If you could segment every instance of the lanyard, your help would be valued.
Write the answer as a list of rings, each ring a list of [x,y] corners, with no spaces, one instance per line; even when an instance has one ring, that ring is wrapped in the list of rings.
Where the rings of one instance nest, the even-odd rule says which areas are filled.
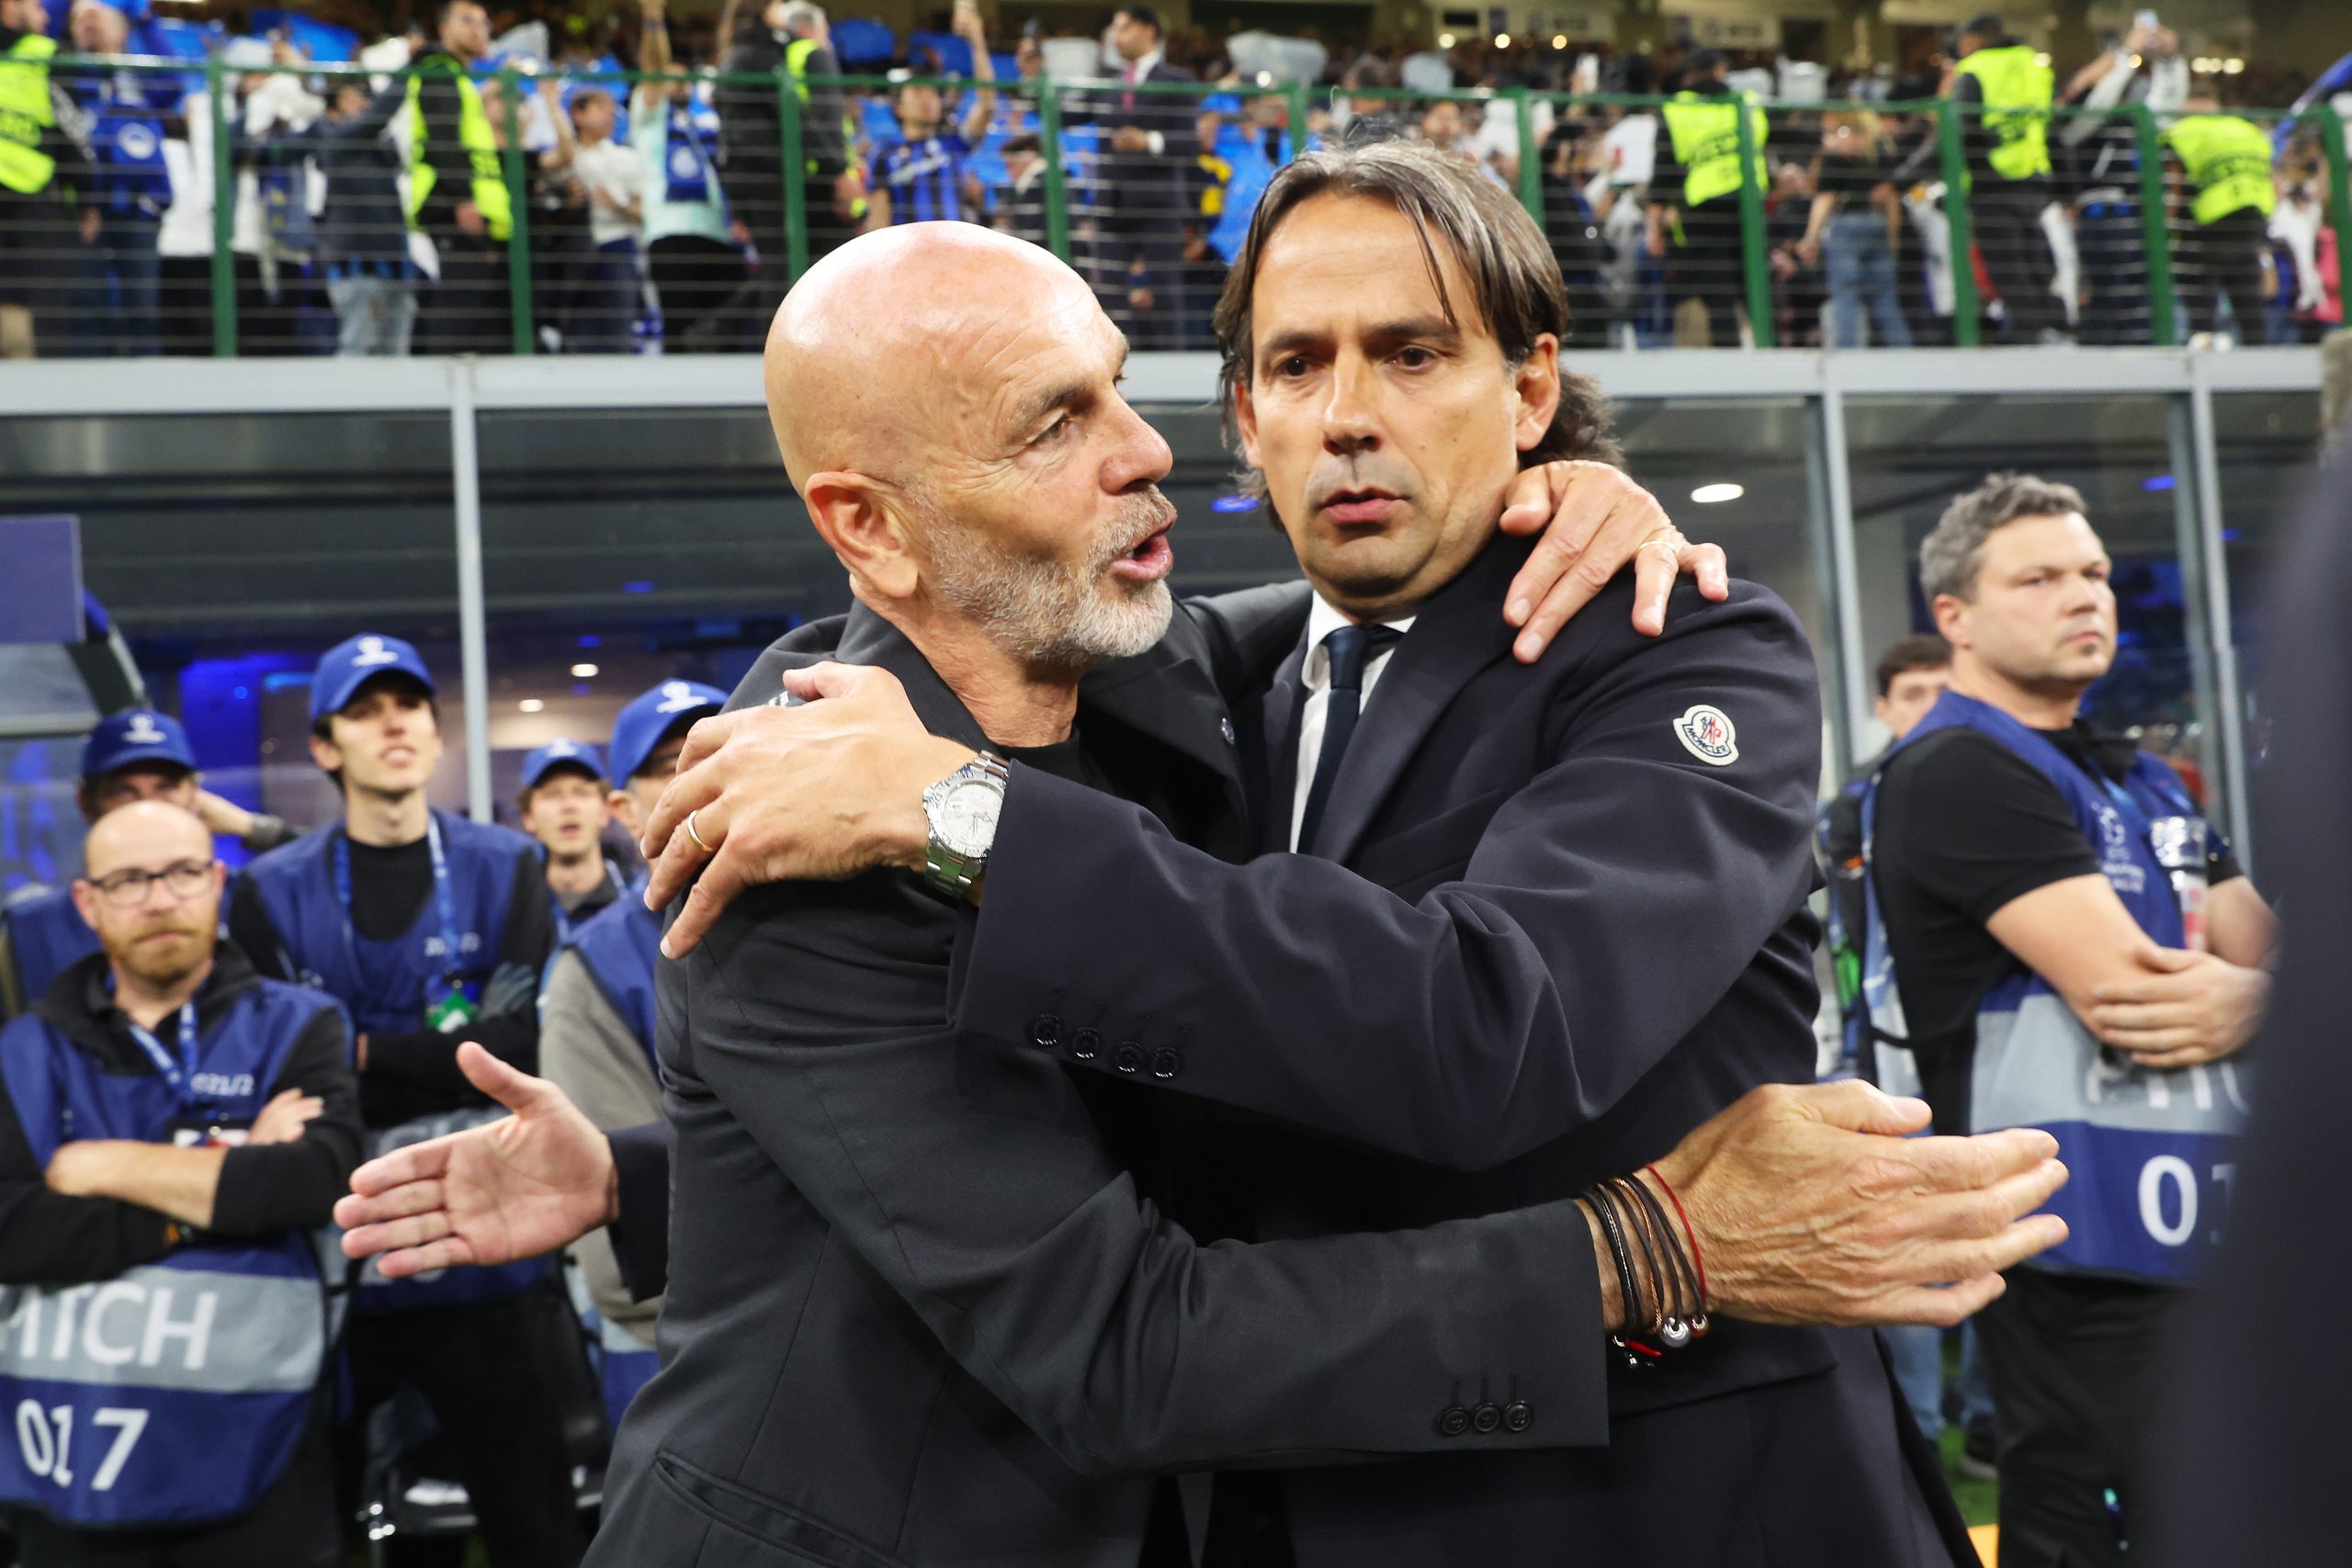
[[[435,898],[443,943],[443,985],[452,990],[458,988],[459,939],[450,877],[436,818],[429,815],[426,834],[432,863]],[[338,831],[334,843],[333,875],[334,892],[343,912],[342,936],[356,984],[364,977],[352,915],[352,885],[347,835]]]
[[[195,1075],[198,1061],[197,1010],[192,998],[179,1009],[177,1031],[179,1055],[176,1061],[153,1032],[125,1016],[130,1032],[155,1066],[159,1074],[184,1100],[188,1096],[188,1084]]]

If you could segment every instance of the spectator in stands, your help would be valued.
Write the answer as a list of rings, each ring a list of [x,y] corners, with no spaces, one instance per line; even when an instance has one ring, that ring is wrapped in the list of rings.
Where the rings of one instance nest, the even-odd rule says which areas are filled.
[[[568,352],[625,353],[632,348],[632,326],[642,300],[643,282],[639,257],[647,171],[635,145],[615,141],[616,107],[610,91],[591,85],[573,94],[569,113],[577,137],[570,165],[585,201],[591,252],[575,283],[563,343]]]
[[[183,807],[149,800],[104,816],[90,830],[74,902],[103,946],[62,975],[38,1012],[17,1018],[0,1036],[10,1070],[0,1089],[0,1273],[22,1322],[69,1322],[84,1299],[85,1329],[12,1350],[0,1379],[20,1440],[0,1446],[0,1483],[27,1568],[93,1563],[233,1563],[258,1568],[315,1568],[340,1556],[334,1473],[326,1435],[329,1311],[313,1242],[359,1159],[362,1126],[343,1011],[323,993],[261,979],[243,953],[217,938],[224,877],[204,826]]]
[[[56,45],[46,34],[50,17],[40,0],[0,0],[0,359],[34,356],[37,322],[47,321],[43,333],[65,328],[73,294],[75,245],[96,243],[102,216],[88,201],[90,156],[85,117],[48,68]]]
[[[630,102],[630,135],[649,175],[643,202],[646,258],[662,314],[665,348],[716,349],[726,303],[746,279],[742,256],[731,238],[717,170],[719,120],[707,86],[685,82],[646,82],[638,85]],[[639,69],[650,75],[679,71],[667,24],[667,0],[639,0]]]
[[[2043,211],[2052,201],[2048,130],[2054,78],[2033,47],[2009,35],[2003,17],[1990,12],[1969,22],[1959,41],[1961,58],[1946,85],[1946,95],[1963,107],[1963,139],[1971,180],[1968,199],[1977,254],[2001,301],[2012,342],[2054,341],[2063,335],[2064,311],[2051,290],[2054,266],[2050,243],[2041,227]],[[1937,167],[1940,151],[1931,136],[1915,151],[1896,176],[1899,186]]]
[[[729,47],[716,96],[720,125],[719,167],[726,196],[741,237],[754,248],[757,272],[739,291],[731,305],[741,348],[757,349],[789,283],[789,243],[777,91],[768,85],[742,85],[729,78],[787,76],[799,104],[803,192],[807,260],[812,263],[851,237],[865,208],[863,183],[844,130],[845,107],[840,88],[825,80],[841,73],[830,47],[826,12],[808,0],[730,0]]]
[[[1740,346],[1738,308],[1745,288],[1741,193],[1744,178],[1762,186],[1769,178],[1763,159],[1767,126],[1761,110],[1747,104],[1728,85],[1728,62],[1719,51],[1702,48],[1685,62],[1684,85],[1660,111],[1666,135],[1660,139],[1648,209],[1648,242],[1651,256],[1668,259],[1673,296],[1703,302],[1709,322],[1707,343],[1719,347]],[[1744,172],[1739,153],[1738,114],[1750,116],[1753,156]]]
[[[2141,197],[2138,130],[2131,118],[2120,113],[2068,117],[2055,125],[2056,150],[2064,159],[2073,186],[2076,237],[2084,286],[2077,336],[2084,344],[2115,344],[2149,342],[2146,252]],[[2061,99],[2082,108],[2112,111],[2128,103],[2165,117],[2178,110],[2187,98],[2189,74],[2176,37],[2167,28],[2138,26],[2075,73]]]
[[[1045,164],[1041,139],[1034,132],[1008,139],[1000,151],[1009,180],[996,213],[995,226],[1015,237],[1043,246],[1048,242],[1044,184]]]
[[[1893,149],[1876,115],[1867,110],[1831,113],[1824,116],[1821,150],[1813,167],[1815,189],[1800,252],[1808,262],[1826,259],[1834,348],[1862,347],[1865,310],[1882,346],[1909,347],[1913,342],[1896,294],[1895,254],[1902,221],[1890,179]]]
[[[490,51],[488,13],[477,0],[447,0],[439,14],[435,46],[413,62],[407,96],[415,118],[408,213],[410,225],[432,242],[437,278],[425,300],[420,333],[425,352],[501,352],[511,344],[505,247],[511,234],[513,200],[504,180],[494,122],[469,73]]]
[[[2269,221],[2278,205],[2269,135],[2253,121],[2223,112],[2219,89],[2209,79],[2190,89],[2186,115],[2164,130],[2164,144],[2181,173],[2175,220],[2180,288],[2194,332],[2209,340],[2221,334],[2221,306],[2226,297],[2238,340],[2256,344],[2267,342],[2263,300]]]
[[[1132,5],[1114,13],[1111,31],[1112,45],[1122,62],[1120,86],[1096,96],[1072,118],[1090,118],[1109,129],[1110,153],[1102,165],[1109,209],[1102,221],[1110,275],[1103,279],[1111,314],[1136,348],[1176,348],[1205,341],[1209,299],[1193,299],[1182,283],[1189,170],[1193,160],[1197,100],[1178,95],[1137,93],[1138,86],[1195,81],[1193,72],[1166,62],[1162,19],[1150,6]]]
[[[865,227],[877,229],[899,222],[978,218],[982,209],[978,184],[966,165],[985,133],[995,106],[995,73],[978,9],[973,0],[956,0],[952,23],[956,35],[970,44],[978,87],[956,129],[941,133],[944,105],[938,87],[916,81],[899,85],[891,103],[903,140],[877,154],[866,182],[870,203]]]
[[[326,182],[324,207],[318,224],[318,255],[339,325],[337,354],[345,356],[405,356],[409,353],[417,308],[415,278],[398,181],[403,155],[386,137],[389,124],[409,100],[405,82],[396,82],[371,96],[363,79],[339,80],[326,115],[294,140]]]
[[[1401,138],[1408,133],[1398,100],[1364,95],[1397,87],[1396,70],[1376,54],[1366,53],[1358,57],[1342,74],[1341,86],[1350,96],[1342,96],[1339,107],[1342,114],[1335,116],[1342,140],[1348,145]]]
[[[164,78],[119,69],[112,72],[77,72],[63,77],[65,86],[88,116],[92,184],[90,197],[100,217],[95,237],[83,223],[81,269],[84,286],[74,324],[84,353],[144,357],[160,352],[158,315],[160,283],[159,226],[172,197],[164,152]],[[93,59],[125,55],[130,23],[121,10],[100,0],[74,0],[68,27],[74,53]]]

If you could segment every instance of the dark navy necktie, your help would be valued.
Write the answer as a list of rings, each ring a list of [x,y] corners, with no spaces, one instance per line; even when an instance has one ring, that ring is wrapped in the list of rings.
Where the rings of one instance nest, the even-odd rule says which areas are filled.
[[[1400,639],[1403,634],[1391,626],[1351,625],[1336,628],[1322,640],[1329,662],[1329,693],[1321,743],[1306,805],[1296,848],[1301,852],[1314,852],[1317,829],[1342,760],[1361,714],[1363,678],[1371,661]]]

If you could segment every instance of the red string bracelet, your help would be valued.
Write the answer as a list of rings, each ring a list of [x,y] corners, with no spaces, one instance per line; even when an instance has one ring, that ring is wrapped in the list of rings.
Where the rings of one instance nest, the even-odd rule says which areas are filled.
[[[1645,1166],[1644,1169],[1655,1179],[1672,1204],[1689,1240],[1700,1291],[1702,1312],[1705,1310],[1708,1294],[1702,1259],[1693,1229],[1683,1207],[1671,1187],[1653,1164]]]

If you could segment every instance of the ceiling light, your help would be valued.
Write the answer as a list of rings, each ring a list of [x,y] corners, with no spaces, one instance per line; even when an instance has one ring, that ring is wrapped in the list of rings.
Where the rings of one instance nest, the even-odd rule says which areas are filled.
[[[571,666],[571,674],[577,679],[588,679],[595,677],[599,672],[599,667],[592,662],[581,662]]]
[[[1456,35],[1449,32],[1439,35],[1438,42],[1441,49],[1450,50],[1455,47],[1457,41]]]
[[[2223,73],[2233,75],[2242,73],[2245,66],[2245,61],[2241,58],[2232,58],[2222,62],[2222,70]]]
[[[1494,42],[1497,49],[1508,49],[1510,45],[1510,36],[1507,33],[1498,33],[1495,37]]]
[[[544,709],[545,705],[542,700],[535,698],[527,698],[520,701],[518,707],[524,713],[538,713]]]
[[[1568,46],[1568,40],[1565,35],[1555,35],[1552,40],[1552,47],[1555,50],[1566,50]]]
[[[1736,483],[1723,482],[1702,485],[1693,490],[1690,498],[1694,503],[1712,504],[1739,500],[1745,493],[1744,486]]]

